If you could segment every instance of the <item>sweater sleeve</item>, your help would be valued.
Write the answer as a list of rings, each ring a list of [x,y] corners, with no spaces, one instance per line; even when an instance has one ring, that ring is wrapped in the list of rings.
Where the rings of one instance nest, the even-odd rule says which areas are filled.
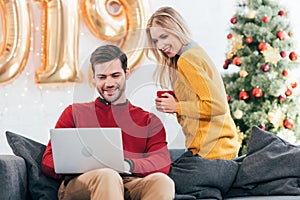
[[[177,109],[177,113],[180,115],[196,118],[209,119],[214,116],[226,114],[227,110],[225,99],[223,95],[222,90],[223,85],[219,84],[219,81],[215,81],[214,76],[218,76],[220,74],[214,74],[213,70],[211,70],[209,65],[204,59],[200,60],[199,58],[197,59],[201,61],[193,62],[189,61],[188,58],[182,57],[178,62],[178,66],[179,73],[188,83],[193,91],[196,95],[196,101],[179,101]],[[200,65],[197,69],[194,65]]]
[[[133,173],[138,176],[145,176],[156,172],[160,172],[166,174],[168,174],[170,167],[171,160],[169,152],[167,146],[166,135],[165,130],[162,123],[159,118],[152,114],[151,113],[150,121],[148,129],[148,133],[147,144],[143,158],[139,158],[131,159],[134,165]]]
[[[53,158],[51,141],[49,141],[46,147],[45,151],[43,155],[42,162],[42,170],[45,175],[53,178],[58,180],[62,180],[63,178],[63,176],[59,174],[56,174],[54,170],[54,165]],[[75,127],[73,117],[72,111],[72,107],[70,106],[68,106],[63,112],[60,117],[56,124],[55,128],[64,128],[69,127],[67,128],[74,127]]]

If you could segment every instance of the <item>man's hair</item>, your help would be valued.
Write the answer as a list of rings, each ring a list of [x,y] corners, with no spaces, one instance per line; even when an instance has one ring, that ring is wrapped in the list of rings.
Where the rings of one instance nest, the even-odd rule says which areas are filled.
[[[96,64],[108,62],[113,60],[117,58],[120,59],[121,63],[122,63],[122,67],[125,73],[126,73],[127,65],[127,57],[125,53],[120,50],[120,48],[114,45],[104,45],[99,47],[91,54],[90,61],[92,68],[93,73],[94,75],[95,71],[94,67]]]

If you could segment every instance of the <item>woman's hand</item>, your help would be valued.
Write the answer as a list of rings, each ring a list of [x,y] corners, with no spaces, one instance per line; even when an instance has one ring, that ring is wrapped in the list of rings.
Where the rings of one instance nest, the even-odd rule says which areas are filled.
[[[155,99],[156,109],[161,112],[170,113],[176,113],[177,109],[177,106],[178,102],[176,98],[170,94],[168,93],[164,93],[163,95],[162,93],[162,98],[157,98]]]

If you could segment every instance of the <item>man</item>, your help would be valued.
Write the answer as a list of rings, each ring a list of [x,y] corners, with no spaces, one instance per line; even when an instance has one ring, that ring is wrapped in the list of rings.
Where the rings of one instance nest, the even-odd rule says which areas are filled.
[[[92,127],[120,127],[122,131],[124,155],[125,159],[124,164],[133,175],[122,176],[114,170],[109,168],[96,169],[76,176],[71,179],[55,173],[54,168],[51,143],[50,140],[47,146],[42,161],[42,170],[46,175],[56,179],[64,180],[59,188],[58,199],[93,199],[97,200],[101,199],[105,200],[132,199],[132,200],[139,199],[151,200],[156,199],[165,200],[174,199],[175,187],[173,182],[167,175],[170,168],[170,157],[167,146],[165,130],[160,120],[153,114],[143,110],[142,108],[132,105],[126,98],[125,92],[126,82],[129,76],[129,70],[127,67],[127,56],[117,47],[113,45],[105,45],[97,48],[92,54],[90,60],[93,73],[93,80],[99,94],[95,101],[87,103],[75,103],[67,107],[61,115],[56,124],[55,128]]]

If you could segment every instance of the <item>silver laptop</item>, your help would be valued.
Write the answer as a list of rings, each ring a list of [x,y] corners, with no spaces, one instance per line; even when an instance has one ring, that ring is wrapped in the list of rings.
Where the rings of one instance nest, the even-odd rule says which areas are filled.
[[[54,162],[54,169],[57,174],[70,174],[83,173],[94,169],[103,168],[111,168],[120,173],[127,173],[124,168],[124,159],[121,128],[59,128],[57,129],[50,129],[50,137],[52,146],[52,150]]]

